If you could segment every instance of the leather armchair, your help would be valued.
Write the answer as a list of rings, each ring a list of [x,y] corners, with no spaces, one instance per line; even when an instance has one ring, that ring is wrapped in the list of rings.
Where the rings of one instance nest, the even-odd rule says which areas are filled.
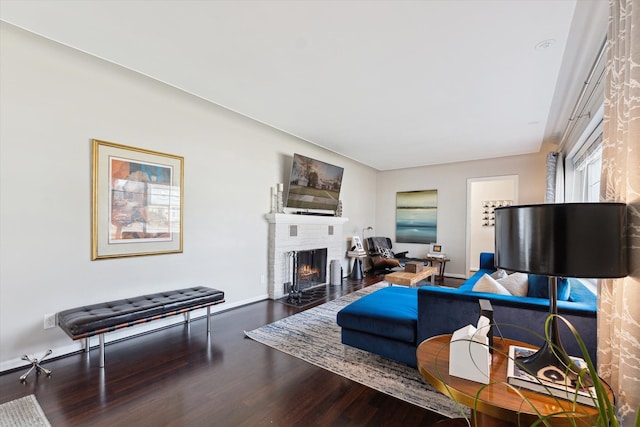
[[[384,237],[369,237],[365,239],[367,246],[367,251],[371,266],[371,270],[374,274],[398,268],[403,268],[407,261],[422,261],[426,265],[430,264],[426,259],[414,258],[408,257],[408,251],[397,253],[393,253],[391,239]]]

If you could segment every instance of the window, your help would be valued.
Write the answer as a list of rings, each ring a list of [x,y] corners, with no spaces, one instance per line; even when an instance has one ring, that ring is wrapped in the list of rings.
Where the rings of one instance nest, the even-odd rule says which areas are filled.
[[[599,143],[598,146],[586,157],[581,158],[579,162],[574,163],[575,176],[573,198],[575,202],[599,202],[602,156],[602,148]]]
[[[577,148],[572,150],[567,157],[566,168],[566,193],[568,202],[599,202],[602,161],[602,122],[600,117],[600,121],[594,128],[587,138],[583,140],[582,144],[577,144]],[[597,296],[597,279],[576,279],[580,281]]]
[[[576,144],[579,146],[567,156],[566,172],[567,180],[567,186],[566,191],[567,197],[567,201],[574,202],[599,202],[602,159],[602,124],[600,122],[582,144]]]
[[[583,180],[585,184],[585,197],[584,201],[593,202],[597,202],[599,201],[602,158],[602,149],[600,146],[595,154],[587,163],[584,169],[583,176],[584,174]]]

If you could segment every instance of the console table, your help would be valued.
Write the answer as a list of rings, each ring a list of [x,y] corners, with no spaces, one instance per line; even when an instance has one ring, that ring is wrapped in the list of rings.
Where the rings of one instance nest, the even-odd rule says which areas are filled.
[[[506,379],[509,345],[532,347],[531,345],[513,340],[499,338],[494,340],[491,368],[491,385],[486,385],[449,375],[449,345],[451,334],[432,337],[422,342],[417,348],[417,362],[419,370],[423,377],[439,391],[464,405],[476,409],[471,417],[472,425],[502,427],[518,425],[530,425],[538,419],[532,405],[544,416],[563,411],[575,411],[568,415],[558,415],[553,417],[551,423],[556,426],[592,425],[597,416],[597,409],[586,405],[575,405],[571,402],[523,389],[519,390],[527,400],[526,402],[506,384]],[[613,393],[605,383],[609,397],[613,402]],[[452,420],[450,425],[458,425],[458,421]]]
[[[450,258],[439,256],[427,256],[425,259],[429,261],[432,266],[436,263],[438,264],[438,268],[437,279],[440,284],[444,280],[444,276],[446,264],[450,259]]]

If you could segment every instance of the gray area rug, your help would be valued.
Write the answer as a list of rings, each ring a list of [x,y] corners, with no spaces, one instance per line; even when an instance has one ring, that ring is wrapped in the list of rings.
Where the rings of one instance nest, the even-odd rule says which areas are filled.
[[[346,346],[341,343],[341,333],[336,321],[336,315],[339,310],[357,299],[387,285],[383,282],[352,293],[337,299],[259,328],[245,333],[249,338],[386,394],[449,417],[460,417],[463,413],[468,416],[468,410],[459,406],[451,399],[432,388],[422,377],[417,369],[361,350]]]
[[[34,395],[29,395],[0,405],[0,426],[27,426],[31,427],[44,426],[50,427],[51,426],[37,400]]]

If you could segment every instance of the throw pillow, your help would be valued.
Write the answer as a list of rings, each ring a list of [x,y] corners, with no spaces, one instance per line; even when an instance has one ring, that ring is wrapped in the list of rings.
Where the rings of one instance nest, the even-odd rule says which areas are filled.
[[[473,287],[471,291],[478,292],[483,292],[499,294],[504,295],[512,295],[508,290],[489,275],[485,273],[476,283]]]
[[[529,287],[527,295],[531,297],[544,298],[549,299],[548,286],[548,276],[529,274],[528,277]],[[565,301],[569,300],[571,290],[570,283],[566,278],[558,278],[557,283],[557,297],[559,301]]]
[[[528,275],[524,273],[514,273],[502,278],[497,280],[498,284],[499,283],[513,295],[522,297],[527,296],[528,292]]]
[[[384,248],[379,246],[376,248],[377,253],[381,255],[382,257],[387,258],[393,258],[394,256],[393,252],[388,248]]]
[[[490,276],[495,279],[498,280],[504,278],[508,276],[508,274],[505,270],[501,269],[498,269],[498,270],[491,274]]]

